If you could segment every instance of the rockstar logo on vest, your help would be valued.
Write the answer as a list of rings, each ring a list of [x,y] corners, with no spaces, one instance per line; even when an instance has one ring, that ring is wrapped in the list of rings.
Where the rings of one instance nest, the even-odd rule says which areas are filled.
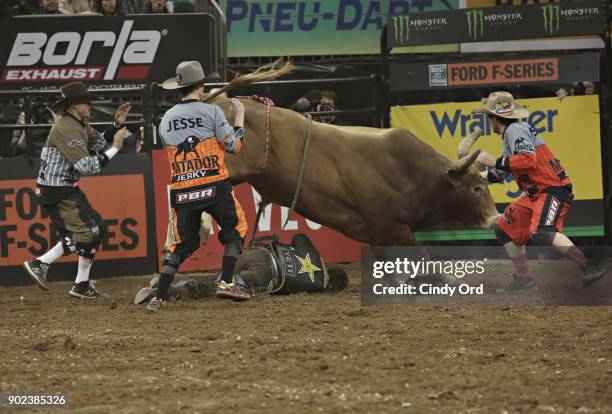
[[[296,255],[295,257],[298,259],[301,264],[301,267],[298,273],[308,273],[309,277],[314,284],[314,272],[318,271],[322,270],[321,269],[314,265],[311,261],[310,254],[307,254],[305,258],[302,258]]]

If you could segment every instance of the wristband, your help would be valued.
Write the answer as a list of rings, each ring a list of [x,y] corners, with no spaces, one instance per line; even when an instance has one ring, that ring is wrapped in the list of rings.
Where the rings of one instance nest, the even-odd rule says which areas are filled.
[[[118,149],[116,147],[113,146],[104,152],[104,156],[105,155],[109,158],[107,159],[111,159],[118,153]]]
[[[502,156],[497,159],[495,164],[495,168],[499,170],[506,171],[510,171],[510,166],[509,159],[508,157],[504,157]]]

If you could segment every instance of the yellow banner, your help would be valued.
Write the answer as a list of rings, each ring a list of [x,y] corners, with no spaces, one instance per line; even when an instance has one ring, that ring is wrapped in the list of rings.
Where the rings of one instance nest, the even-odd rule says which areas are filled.
[[[527,106],[530,112],[529,122],[537,131],[567,171],[574,186],[575,200],[594,200],[603,198],[600,132],[599,100],[597,95],[567,97],[561,101],[557,98],[520,99],[516,101]],[[479,128],[484,131],[484,135],[478,140],[473,149],[480,149],[498,157],[502,153],[501,136],[494,134],[486,117],[482,114],[470,114],[473,108],[480,106],[480,102],[469,102],[391,107],[391,126],[407,129],[440,153],[451,159],[456,159],[456,148],[462,137]],[[510,202],[520,197],[521,193],[516,183],[509,178],[509,182],[489,186],[494,199],[498,203]]]

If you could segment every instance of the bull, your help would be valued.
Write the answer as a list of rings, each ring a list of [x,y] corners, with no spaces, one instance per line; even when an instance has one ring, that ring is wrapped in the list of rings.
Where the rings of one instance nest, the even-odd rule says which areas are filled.
[[[479,167],[476,161],[479,151],[469,153],[470,149],[481,134],[480,130],[462,140],[458,147],[458,159],[452,161],[440,154],[409,131],[397,128],[384,129],[338,126],[310,121],[303,115],[288,109],[273,107],[269,109],[270,121],[267,125],[268,106],[252,100],[242,99],[245,109],[246,138],[238,155],[227,154],[226,159],[232,182],[236,184],[247,182],[255,188],[265,201],[289,206],[296,191],[306,137],[310,134],[309,150],[301,185],[301,190],[295,211],[308,219],[336,230],[355,240],[372,245],[415,245],[414,232],[439,226],[445,229],[465,229],[488,228],[498,214],[487,185],[479,175]],[[291,64],[276,62],[252,74],[239,76],[227,85],[203,99],[221,107],[230,121],[233,122],[228,99],[223,97],[223,93],[239,85],[277,77],[291,70]]]

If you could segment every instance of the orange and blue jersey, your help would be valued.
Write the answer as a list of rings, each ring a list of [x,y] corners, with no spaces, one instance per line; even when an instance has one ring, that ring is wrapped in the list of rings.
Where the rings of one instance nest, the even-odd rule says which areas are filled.
[[[170,162],[171,180],[171,202],[173,206],[181,204],[191,204],[213,198],[221,192],[232,191],[224,156],[225,152],[236,153],[240,151],[244,134],[244,129],[230,126],[223,112],[218,106],[203,103],[197,100],[186,100],[177,104],[165,113],[159,125],[159,132]]]
[[[502,135],[503,139],[503,155],[496,160],[495,169],[490,170],[488,174],[488,182],[501,182],[508,174],[512,174],[520,189],[529,196],[562,188],[572,191],[572,184],[567,173],[558,160],[533,127],[527,123],[516,121],[506,127]]]

